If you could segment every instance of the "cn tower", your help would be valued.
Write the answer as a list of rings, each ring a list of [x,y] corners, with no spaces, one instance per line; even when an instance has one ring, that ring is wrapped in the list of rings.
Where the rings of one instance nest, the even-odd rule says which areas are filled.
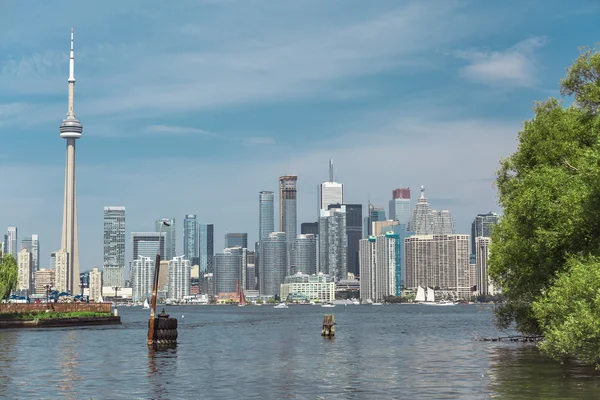
[[[75,115],[74,108],[74,91],[75,87],[74,66],[74,36],[73,29],[71,29],[69,69],[68,88],[68,109],[66,117],[62,122],[60,126],[60,137],[66,139],[66,157],[63,217],[61,250],[68,252],[68,275],[67,280],[68,290],[72,295],[78,292],[80,278],[79,273],[78,242],[76,187],[75,158],[75,141],[82,136],[83,127]]]

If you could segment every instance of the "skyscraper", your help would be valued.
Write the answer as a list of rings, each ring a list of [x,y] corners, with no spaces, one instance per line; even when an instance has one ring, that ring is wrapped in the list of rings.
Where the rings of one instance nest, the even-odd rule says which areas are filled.
[[[104,277],[104,285],[112,287],[118,286],[123,287],[125,283],[125,207],[119,206],[106,206],[104,209],[104,257],[103,265]]]
[[[213,273],[214,242],[214,224],[199,224],[199,257],[200,261],[199,265],[200,269],[200,274]]]
[[[163,218],[155,221],[155,231],[157,232],[161,231],[161,227],[162,225],[162,230],[165,234],[165,244],[164,253],[160,253],[163,259],[170,260],[176,257],[176,223],[175,218],[169,219]],[[167,222],[168,226],[163,224],[163,222]]]
[[[449,210],[443,210],[437,211],[432,211],[433,215],[433,234],[454,234],[454,225],[452,216]]]
[[[283,282],[287,273],[288,257],[286,232],[271,232],[268,237],[262,240],[260,245],[259,280],[260,294],[264,296],[272,296],[280,294],[280,286]]]
[[[359,243],[362,237],[362,204],[344,204],[346,211],[346,225],[347,247],[347,272],[353,273],[355,276],[359,276],[360,272],[359,267]]]
[[[215,279],[215,294],[236,292],[236,281],[240,286],[241,282],[242,258],[243,253],[241,247],[236,247],[232,248],[225,248],[222,253],[218,253],[214,255],[215,271],[214,275]]]
[[[65,250],[60,250],[55,252],[55,288],[59,293],[68,291],[69,279],[69,259],[68,254]]]
[[[401,188],[393,190],[393,197],[389,204],[389,218],[407,226],[408,227],[410,220],[411,216],[410,201],[410,188]]]
[[[373,234],[372,228],[373,222],[386,221],[385,210],[381,207],[376,207],[369,203],[369,209],[367,217],[365,217],[365,225],[366,223],[365,232],[365,236],[369,236]]]
[[[280,232],[285,232],[288,244],[291,244],[297,235],[297,195],[296,184],[298,177],[294,175],[282,176],[279,178],[280,182]]]
[[[228,248],[236,247],[237,246],[241,248],[248,248],[248,244],[247,233],[226,233],[225,238],[225,247]]]
[[[190,280],[191,266],[190,261],[184,258],[184,256],[178,256],[180,257],[175,257],[168,262],[168,293],[167,297],[170,299],[181,300],[186,296],[190,296]]]
[[[95,266],[90,273],[89,278],[90,276],[89,289],[89,299],[95,302],[101,297],[102,291],[102,272]]]
[[[18,232],[17,227],[8,227],[7,233],[6,248],[6,253],[12,255],[17,261],[18,251]]]
[[[61,249],[65,251],[68,259],[67,284],[66,290],[72,293],[76,293],[79,283],[78,233],[77,220],[76,184],[75,161],[75,140],[81,138],[83,127],[75,115],[74,108],[74,90],[75,86],[74,69],[74,34],[72,28],[71,33],[71,41],[68,86],[68,108],[67,115],[60,125],[60,137],[67,140],[64,199]]]
[[[476,239],[475,251],[476,255],[476,280],[477,292],[481,295],[491,295],[495,294],[494,287],[489,278],[488,267],[489,248],[491,241],[489,237],[478,236]]]
[[[271,191],[261,191],[259,194],[259,241],[267,237],[272,232],[275,230],[274,225],[274,193]]]
[[[434,224],[433,218],[433,214],[427,199],[425,196],[425,189],[422,185],[420,190],[421,194],[419,199],[418,199],[412,214],[410,226],[410,230],[415,232],[416,235],[424,235],[433,234]]]
[[[33,234],[33,235],[25,237],[22,241],[22,247],[27,249],[31,253],[32,257],[32,267],[35,271],[39,270],[39,237],[37,234]]]
[[[310,275],[317,273],[317,245],[316,236],[312,234],[301,234],[294,240],[290,254],[291,259],[290,264],[291,266],[290,275],[293,275],[299,272]]]
[[[31,294],[33,291],[33,278],[32,257],[31,253],[24,247],[18,254],[17,261],[18,271],[17,290]]]
[[[184,258],[191,261],[191,265],[199,265],[199,259],[198,222],[195,214],[186,214],[184,220],[184,227],[183,248]]]
[[[499,214],[492,212],[485,214],[477,214],[472,224],[471,235],[471,254],[474,255],[476,254],[476,237],[491,237],[493,227],[497,224],[499,219]]]
[[[368,237],[370,238],[360,240],[360,287],[361,299],[382,302],[388,295],[396,295],[396,279],[401,273],[399,264],[400,260],[399,238],[397,234],[389,233],[381,235]]]
[[[318,216],[321,209],[327,210],[330,204],[343,204],[343,184],[334,181],[334,173],[333,160],[330,160],[329,171],[329,181],[321,183],[318,187],[318,193],[319,197],[318,202]]]
[[[321,214],[319,220],[319,271],[333,276],[336,281],[347,278],[347,250],[346,227],[346,209],[343,204],[338,208],[331,208],[328,210],[321,210]]]
[[[141,301],[152,296],[153,285],[155,266],[155,257],[145,257],[140,255],[131,262],[132,292],[133,302]]]
[[[165,255],[166,232],[160,232],[160,242],[159,239],[159,232],[131,232],[132,250],[132,261],[137,260],[140,256],[155,259],[156,255],[159,250],[159,241],[160,243],[160,250],[161,258],[166,259]]]

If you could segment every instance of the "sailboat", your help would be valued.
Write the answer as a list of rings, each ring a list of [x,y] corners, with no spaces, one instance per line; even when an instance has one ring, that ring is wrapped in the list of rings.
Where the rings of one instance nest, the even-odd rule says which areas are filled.
[[[238,294],[239,292],[239,302],[238,307],[242,307],[246,306],[245,295],[244,297],[243,289],[239,289]],[[238,282],[236,279],[236,291],[237,291],[239,284],[238,286]]]
[[[434,303],[435,301],[435,293],[433,289],[429,287],[427,287],[427,297],[426,302],[430,303]]]
[[[149,309],[150,307],[147,299],[145,299],[143,304],[143,308],[145,309]]]
[[[103,303],[104,301],[101,295],[100,295],[98,299],[97,300],[98,303]]]
[[[419,286],[417,290],[417,294],[415,300],[415,302],[424,302],[426,301],[424,288],[420,286]]]

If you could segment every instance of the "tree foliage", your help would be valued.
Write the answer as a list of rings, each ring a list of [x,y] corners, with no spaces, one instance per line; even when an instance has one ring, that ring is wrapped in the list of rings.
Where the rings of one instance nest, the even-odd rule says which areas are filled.
[[[0,299],[3,299],[7,298],[17,285],[18,275],[18,267],[16,262],[13,256],[8,254],[0,255]]]
[[[554,329],[563,330],[568,326],[556,326],[547,320],[543,311],[553,302],[549,298],[558,284],[569,285],[575,281],[566,279],[574,266],[590,262],[589,256],[600,256],[600,116],[597,112],[600,107],[600,54],[587,49],[568,70],[567,77],[561,82],[563,94],[572,95],[576,103],[566,108],[557,100],[552,98],[535,104],[533,119],[524,123],[519,138],[518,150],[508,158],[501,161],[496,181],[500,204],[504,210],[504,215],[493,231],[489,262],[491,278],[502,287],[507,300],[505,305],[497,309],[496,320],[499,327],[507,327],[514,322],[518,330],[527,334],[544,334],[547,339],[543,348],[552,354],[558,354],[551,342],[560,336],[548,334]],[[574,301],[578,301],[585,293],[573,290]],[[596,281],[590,278],[591,284],[597,284],[594,290],[600,290],[600,280]],[[575,339],[575,332],[564,331],[565,335]]]

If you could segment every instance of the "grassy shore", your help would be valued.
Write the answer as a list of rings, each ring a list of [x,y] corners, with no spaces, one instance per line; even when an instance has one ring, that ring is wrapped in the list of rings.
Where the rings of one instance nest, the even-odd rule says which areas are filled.
[[[41,319],[64,318],[76,318],[99,317],[107,317],[112,315],[111,313],[91,312],[70,312],[66,313],[56,312],[35,312],[31,313],[4,313],[0,314],[0,320],[28,320]]]

